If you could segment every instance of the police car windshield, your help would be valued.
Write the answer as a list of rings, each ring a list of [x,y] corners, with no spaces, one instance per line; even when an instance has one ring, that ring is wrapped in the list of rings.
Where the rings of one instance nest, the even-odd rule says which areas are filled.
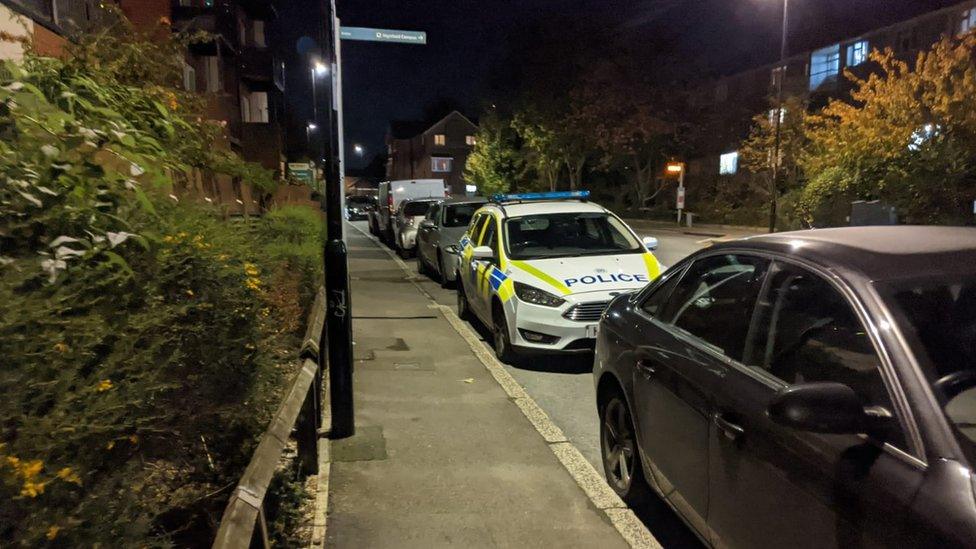
[[[505,240],[508,256],[514,259],[536,259],[629,253],[637,253],[643,250],[641,244],[615,217],[602,213],[588,213],[577,213],[540,214],[509,218],[506,222]]]

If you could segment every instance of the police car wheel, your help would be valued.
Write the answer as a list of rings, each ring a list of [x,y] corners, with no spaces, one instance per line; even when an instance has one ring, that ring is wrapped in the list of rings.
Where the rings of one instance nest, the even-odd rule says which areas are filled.
[[[464,290],[463,284],[459,280],[457,286],[457,313],[459,318],[463,320],[470,320],[471,316],[470,310]]]
[[[518,356],[511,344],[507,324],[503,310],[497,304],[492,312],[492,321],[493,347],[497,358],[504,363],[514,364],[518,360]]]

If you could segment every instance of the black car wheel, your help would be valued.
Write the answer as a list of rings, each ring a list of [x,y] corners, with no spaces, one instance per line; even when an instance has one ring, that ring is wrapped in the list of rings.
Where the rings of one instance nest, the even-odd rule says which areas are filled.
[[[442,252],[438,249],[437,256],[437,265],[438,269],[440,286],[446,289],[450,288],[452,284],[448,277],[448,272],[450,272],[444,263]]]
[[[419,274],[427,276],[431,276],[431,270],[429,265],[424,258],[424,254],[420,251],[418,247],[416,255],[417,261],[417,269]]]
[[[628,505],[632,505],[645,502],[651,495],[650,489],[644,477],[637,446],[635,431],[628,407],[619,393],[610,397],[602,408],[601,421],[601,452],[605,475],[610,486]]]
[[[493,345],[496,356],[501,361],[508,364],[514,364],[518,361],[518,356],[511,343],[508,328],[503,309],[496,303],[492,313],[492,323]]]

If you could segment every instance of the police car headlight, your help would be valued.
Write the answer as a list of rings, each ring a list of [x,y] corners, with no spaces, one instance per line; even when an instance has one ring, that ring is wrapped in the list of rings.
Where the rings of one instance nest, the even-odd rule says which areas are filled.
[[[523,283],[518,282],[514,282],[514,290],[519,299],[528,303],[551,307],[557,307],[565,303],[565,300],[550,293]]]

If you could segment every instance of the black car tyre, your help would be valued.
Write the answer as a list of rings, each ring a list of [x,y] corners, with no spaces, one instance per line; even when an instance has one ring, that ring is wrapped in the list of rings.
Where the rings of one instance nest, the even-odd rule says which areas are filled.
[[[457,314],[460,319],[467,321],[471,319],[471,312],[467,300],[463,284],[458,280],[456,295],[457,297]]]
[[[496,356],[501,362],[508,364],[515,365],[520,358],[511,343],[507,324],[504,311],[500,305],[496,303],[492,311],[492,324],[493,346]]]
[[[645,479],[639,455],[635,431],[628,407],[621,393],[614,393],[601,407],[601,423],[600,432],[602,461],[607,482],[626,504],[633,506],[646,503],[653,494]]]
[[[416,254],[417,264],[417,270],[419,274],[427,276],[431,276],[431,271],[429,266],[425,260],[423,254],[418,249]]]
[[[437,256],[437,262],[439,277],[440,286],[445,289],[449,289],[453,285],[449,279],[447,273],[450,272],[447,267],[444,263],[442,252],[438,249]]]

